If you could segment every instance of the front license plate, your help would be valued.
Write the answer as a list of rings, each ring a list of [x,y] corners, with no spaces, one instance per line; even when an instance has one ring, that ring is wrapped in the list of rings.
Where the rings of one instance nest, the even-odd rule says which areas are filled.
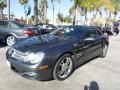
[[[11,63],[10,62],[6,60],[6,62],[9,68],[10,66],[11,68]]]

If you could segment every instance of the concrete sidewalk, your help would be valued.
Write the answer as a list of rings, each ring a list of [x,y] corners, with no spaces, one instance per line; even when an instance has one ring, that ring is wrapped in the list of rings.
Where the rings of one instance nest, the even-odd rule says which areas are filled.
[[[6,47],[2,46],[0,49],[0,90],[120,90],[120,35],[118,36],[114,36],[110,37],[110,44],[108,53],[106,57],[104,58],[98,58],[87,63],[76,70],[75,71],[67,80],[61,81],[56,81],[56,80],[41,82],[42,81],[29,80],[21,77],[10,70],[6,64],[5,59],[5,53],[8,47]]]

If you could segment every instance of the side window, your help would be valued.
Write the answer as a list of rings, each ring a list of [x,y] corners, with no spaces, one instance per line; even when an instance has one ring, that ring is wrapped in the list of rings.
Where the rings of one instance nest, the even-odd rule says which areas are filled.
[[[2,21],[0,21],[0,27],[6,28],[10,27],[9,26],[8,22]]]
[[[43,29],[51,29],[54,28],[50,25],[43,25]]]
[[[98,36],[102,35],[102,32],[100,30],[96,30],[96,31],[98,35]]]
[[[38,25],[38,28],[43,28],[43,25]]]
[[[12,22],[11,21],[9,27],[14,28],[19,28],[19,26]]]
[[[46,29],[46,26],[48,25],[43,25],[43,27],[41,28]]]
[[[96,38],[94,37],[98,34],[93,30],[89,31],[88,30],[85,34],[85,38]]]

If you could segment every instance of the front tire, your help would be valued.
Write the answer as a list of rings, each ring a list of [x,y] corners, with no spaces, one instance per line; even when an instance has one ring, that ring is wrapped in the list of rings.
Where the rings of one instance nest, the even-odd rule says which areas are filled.
[[[64,54],[66,55],[61,56],[58,60],[54,68],[53,73],[53,78],[60,81],[64,80],[70,76],[73,71],[74,64],[73,60],[74,60],[71,55],[67,54]]]
[[[16,37],[12,35],[9,35],[6,39],[6,44],[9,46],[11,46],[15,44],[16,42]]]

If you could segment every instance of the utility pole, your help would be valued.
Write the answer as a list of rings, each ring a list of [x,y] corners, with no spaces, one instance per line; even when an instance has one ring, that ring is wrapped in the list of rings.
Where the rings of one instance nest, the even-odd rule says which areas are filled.
[[[54,23],[54,11],[55,5],[54,7],[55,1],[53,0],[53,25]]]
[[[8,20],[10,20],[10,0],[7,0],[7,4],[8,14]]]

